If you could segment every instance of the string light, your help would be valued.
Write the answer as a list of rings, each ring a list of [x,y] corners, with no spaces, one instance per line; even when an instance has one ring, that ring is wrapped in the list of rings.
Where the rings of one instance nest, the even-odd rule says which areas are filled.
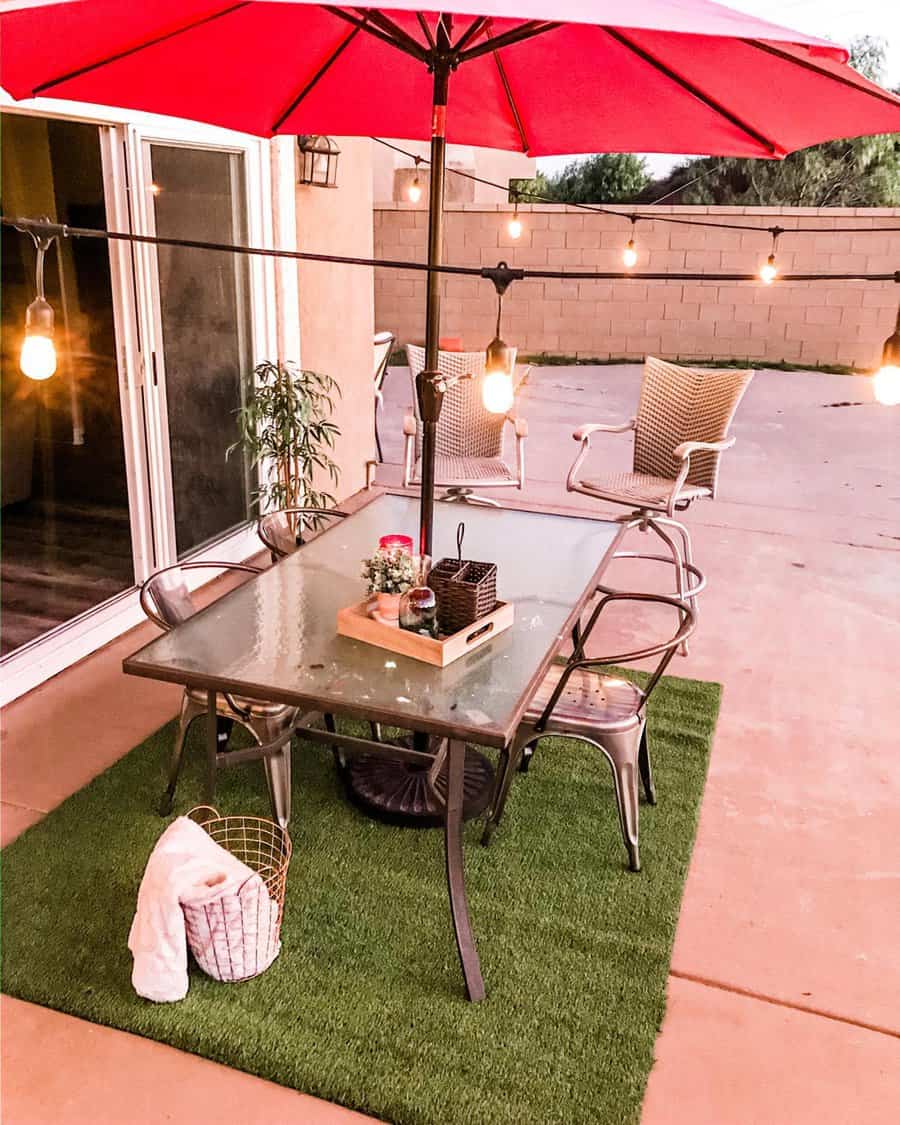
[[[630,219],[632,226],[632,233],[623,251],[622,257],[623,263],[626,269],[631,269],[637,264],[638,256],[635,246],[634,234],[637,220],[636,216],[632,215]]]
[[[774,227],[769,229],[772,236],[772,250],[765,263],[760,267],[759,274],[761,280],[766,284],[772,284],[778,275],[778,270],[775,253],[777,246],[777,240],[779,235],[783,233],[783,229],[778,227]]]
[[[513,215],[509,221],[508,226],[508,232],[511,238],[516,239],[520,238],[523,231],[523,224],[519,218],[518,209],[518,193],[514,192],[514,210]]]
[[[883,405],[890,406],[900,405],[900,308],[898,308],[897,320],[894,332],[884,343],[881,364],[873,379],[873,388],[876,401]]]
[[[502,301],[508,281],[499,283],[495,278],[498,300],[498,305],[495,337],[486,349],[485,375],[481,387],[482,401],[487,412],[495,414],[505,414],[512,408],[515,395],[512,376],[513,352],[501,337]],[[505,269],[507,264],[501,261],[497,269]]]
[[[44,297],[44,257],[55,237],[42,238],[29,231],[34,242],[36,250],[36,298],[26,309],[25,335],[20,354],[20,369],[25,376],[36,381],[46,380],[55,373],[57,366],[57,356],[53,341],[54,323],[53,309]]]
[[[417,203],[421,200],[422,190],[419,178],[419,168],[422,158],[418,156],[414,157],[415,163],[415,173],[414,178],[407,190],[408,198],[410,202]]]

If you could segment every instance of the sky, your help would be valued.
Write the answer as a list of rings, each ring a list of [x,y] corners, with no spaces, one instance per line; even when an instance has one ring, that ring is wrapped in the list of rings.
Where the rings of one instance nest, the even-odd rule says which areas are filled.
[[[846,45],[855,37],[868,34],[882,38],[887,44],[885,84],[893,88],[900,86],[900,0],[727,0],[726,6],[764,18],[780,25],[827,38]],[[655,176],[665,175],[685,157],[666,154],[647,154],[646,160],[648,171]],[[538,168],[546,172],[559,171],[575,157],[558,156],[537,159]]]

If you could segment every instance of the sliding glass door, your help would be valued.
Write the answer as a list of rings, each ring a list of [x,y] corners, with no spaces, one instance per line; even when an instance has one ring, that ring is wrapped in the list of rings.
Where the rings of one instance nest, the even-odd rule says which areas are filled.
[[[273,354],[274,270],[264,261],[225,251],[77,238],[57,239],[46,258],[46,294],[56,316],[57,373],[42,383],[26,378],[18,366],[27,306],[35,295],[35,248],[29,235],[4,228],[2,238],[2,556],[0,676],[28,687],[96,647],[139,619],[136,588],[153,571],[188,556],[231,561],[248,557],[256,543],[250,518],[252,472],[238,447],[237,413],[251,390],[254,363]],[[29,113],[2,113],[2,194],[4,214],[49,218],[73,226],[232,245],[265,244],[271,240],[270,154],[263,142],[184,122],[151,132],[136,125],[79,122]],[[0,696],[13,699],[18,686]]]
[[[247,257],[195,248],[160,246],[155,250],[155,334],[152,373],[167,439],[175,552],[180,559],[245,523],[249,513],[249,483],[246,461],[240,450],[228,451],[238,439],[237,412],[244,402],[252,373],[252,316],[249,268]],[[245,157],[242,153],[144,141],[144,165],[152,208],[148,217],[156,235],[224,244],[247,244]]]
[[[55,311],[56,374],[39,383],[23,375],[19,362],[26,308],[35,296],[35,246],[29,235],[5,227],[2,236],[2,360],[0,367],[2,467],[2,561],[0,565],[0,658],[10,655],[135,585],[135,576],[113,310],[110,263],[105,241],[59,239],[46,254],[45,293]],[[104,229],[106,213],[100,139],[97,125],[4,113],[2,119],[2,199],[5,214],[48,217],[61,223]]]

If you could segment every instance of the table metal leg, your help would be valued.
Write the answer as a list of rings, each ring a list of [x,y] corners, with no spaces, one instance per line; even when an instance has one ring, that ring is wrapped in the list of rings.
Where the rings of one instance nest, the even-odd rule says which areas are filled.
[[[215,798],[217,767],[218,737],[217,706],[217,693],[214,689],[207,692],[207,760],[206,783],[206,801],[211,805]]]
[[[464,774],[466,751],[466,742],[450,739],[447,752],[447,796],[445,810],[445,846],[447,878],[451,910],[457,945],[469,1001],[481,1001],[485,995],[479,960],[470,921],[465,887],[462,838],[462,825]]]

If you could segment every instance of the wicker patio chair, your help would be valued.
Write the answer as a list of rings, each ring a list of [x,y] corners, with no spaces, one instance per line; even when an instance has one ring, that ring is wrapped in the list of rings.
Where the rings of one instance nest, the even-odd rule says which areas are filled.
[[[497,501],[476,494],[475,488],[523,487],[525,480],[524,446],[528,431],[526,420],[515,417],[514,410],[505,415],[488,413],[481,401],[481,378],[484,374],[486,359],[485,352],[443,352],[439,352],[439,370],[448,377],[475,376],[456,383],[445,394],[437,430],[435,469],[435,485],[448,490],[442,499],[474,502],[497,505]],[[403,483],[406,487],[420,483],[421,430],[415,388],[415,378],[425,367],[425,350],[408,344],[407,349],[413,392],[413,406],[404,419],[405,448],[403,470]],[[515,468],[511,468],[504,458],[504,439],[508,423],[513,427],[516,444]]]
[[[599,749],[612,767],[621,831],[632,871],[640,871],[638,773],[642,780],[647,802],[656,804],[647,733],[647,702],[678,647],[683,644],[694,628],[695,618],[689,607],[679,599],[657,594],[609,593],[599,600],[570,658],[553,664],[533,697],[510,751],[502,755],[492,805],[486,817],[482,844],[488,844],[502,814],[516,769],[525,771],[540,739],[551,735],[581,741]],[[636,650],[600,658],[585,658],[584,646],[603,610],[612,602],[643,603],[669,606],[677,613],[679,624],[676,632],[663,641]],[[633,663],[655,657],[659,659],[645,687],[601,670],[605,667]]]
[[[645,365],[637,416],[618,425],[595,424],[581,426],[572,436],[581,446],[567,477],[567,490],[630,508],[632,513],[624,519],[628,528],[654,532],[668,550],[665,555],[628,551],[617,552],[616,557],[642,558],[674,565],[678,597],[689,602],[695,615],[703,581],[693,564],[693,553],[689,530],[675,515],[699,499],[716,497],[721,455],[734,444],[735,438],[727,436],[733,416],[754,374],[750,370],[688,368],[648,356]],[[633,471],[596,476],[582,476],[582,467],[588,455],[593,433],[622,433],[634,431]]]
[[[383,386],[387,371],[389,361],[395,347],[396,341],[395,335],[387,330],[374,334],[374,375],[373,379],[375,403],[375,434],[377,457],[378,462],[383,462],[383,456],[378,425],[378,417],[384,406],[383,393]]]
[[[208,802],[213,801],[217,769],[261,758],[264,766],[274,817],[281,827],[287,828],[291,812],[291,737],[298,709],[283,704],[263,702],[226,693],[218,693],[216,700],[218,723],[218,751],[215,760],[208,761]],[[187,574],[204,569],[225,572],[261,573],[260,569],[251,565],[208,561],[177,564],[158,571],[143,583],[140,593],[140,603],[147,617],[166,632],[194,615],[199,608],[188,585]],[[167,816],[171,813],[183,760],[184,745],[188,730],[194,720],[207,712],[207,692],[201,688],[185,687],[171,759],[167,788],[159,807],[160,816]],[[243,750],[233,764],[220,754],[226,749],[231,728],[234,722],[248,730],[258,745],[257,751]]]
[[[333,520],[346,518],[347,513],[336,509],[328,509],[317,507],[291,507],[266,513],[258,520],[257,533],[264,546],[268,548],[273,564],[293,553]]]

